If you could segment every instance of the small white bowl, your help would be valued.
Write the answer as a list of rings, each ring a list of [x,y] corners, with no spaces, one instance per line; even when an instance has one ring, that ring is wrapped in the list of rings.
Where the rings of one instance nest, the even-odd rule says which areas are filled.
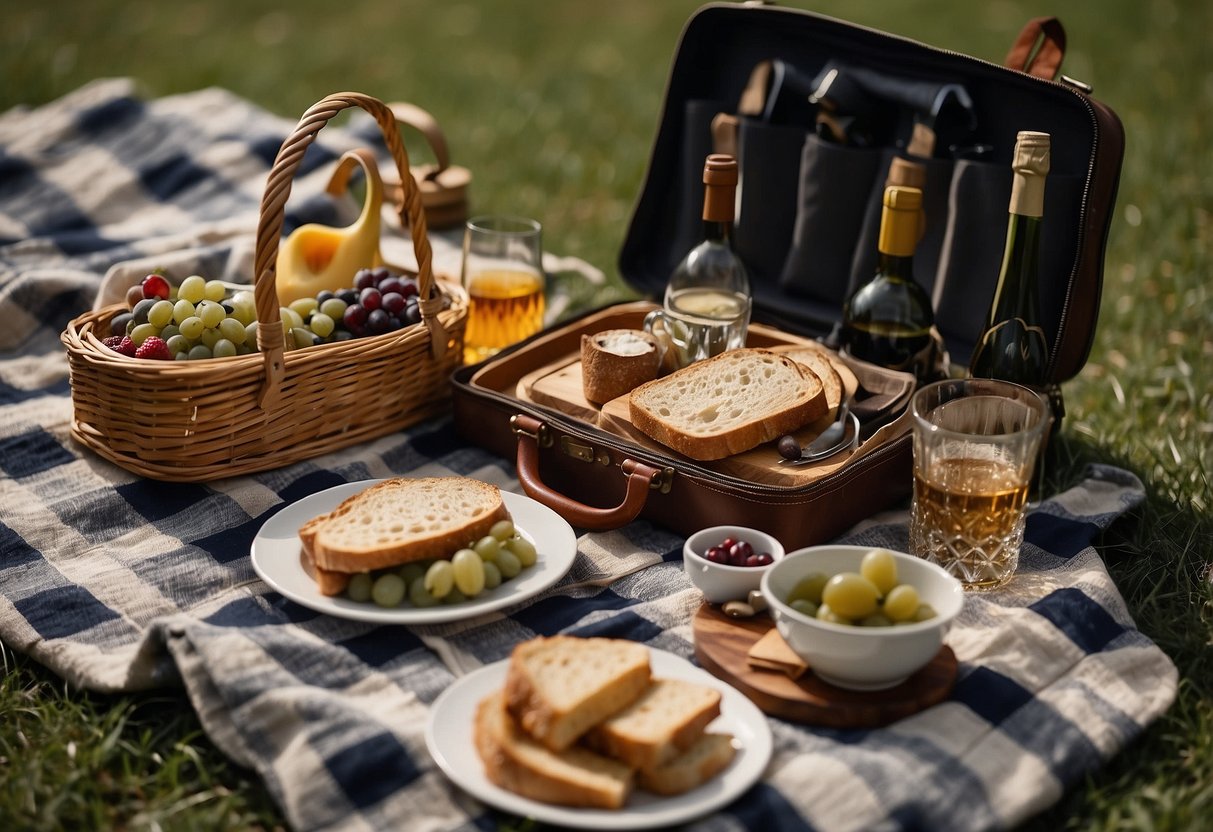
[[[776,538],[764,532],[751,528],[735,526],[714,526],[697,531],[687,539],[683,550],[685,570],[691,581],[703,594],[708,602],[719,604],[734,600],[746,600],[750,591],[759,589],[762,577],[784,557],[784,548]],[[768,552],[773,558],[772,564],[760,567],[745,567],[720,564],[707,560],[704,555],[708,549],[719,544],[727,537],[750,543],[755,553]]]
[[[785,600],[801,579],[818,572],[831,576],[841,572],[859,572],[863,556],[874,547],[827,545],[798,549],[770,566],[761,582],[761,589],[780,635],[820,679],[839,687],[856,690],[879,690],[895,686],[929,663],[939,651],[951,623],[964,605],[964,591],[959,581],[941,568],[925,560],[894,550],[899,582],[915,586],[921,602],[930,604],[938,615],[922,622],[884,627],[870,627],[836,624],[809,617],[789,606]]]

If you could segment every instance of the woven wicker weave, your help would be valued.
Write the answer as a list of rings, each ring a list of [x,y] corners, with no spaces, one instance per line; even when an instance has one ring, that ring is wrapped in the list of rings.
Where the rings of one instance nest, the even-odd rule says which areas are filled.
[[[462,287],[446,284],[431,297],[434,280],[424,215],[394,115],[381,101],[356,92],[330,95],[307,110],[280,149],[264,190],[256,238],[254,294],[258,321],[258,352],[242,356],[195,361],[156,361],[122,356],[100,343],[110,332],[110,319],[126,309],[120,304],[73,319],[62,337],[68,353],[73,405],[72,435],[102,456],[136,474],[160,480],[197,482],[276,468],[390,433],[442,412],[449,404],[449,376],[461,361],[468,302]],[[305,151],[321,128],[343,109],[358,106],[374,116],[408,191],[400,212],[402,224],[410,228],[418,266],[421,323],[386,334],[285,351],[275,280],[276,257],[292,180]]]

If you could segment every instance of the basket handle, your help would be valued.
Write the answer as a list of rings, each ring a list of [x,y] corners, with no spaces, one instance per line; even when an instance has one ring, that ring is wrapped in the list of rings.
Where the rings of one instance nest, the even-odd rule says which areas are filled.
[[[419,190],[410,173],[408,156],[391,109],[376,98],[358,92],[342,92],[327,96],[309,108],[281,146],[269,174],[260,209],[254,254],[255,296],[258,324],[258,347],[265,359],[265,383],[258,400],[261,408],[267,411],[277,402],[284,373],[284,335],[276,289],[276,262],[284,220],[284,214],[293,179],[307,149],[321,128],[344,109],[358,106],[374,117],[383,134],[386,145],[399,171],[404,197],[399,209],[401,224],[409,226],[418,267],[419,305],[422,321],[430,333],[431,351],[435,358],[441,358],[448,345],[448,336],[438,317],[443,301],[434,291],[432,257]]]

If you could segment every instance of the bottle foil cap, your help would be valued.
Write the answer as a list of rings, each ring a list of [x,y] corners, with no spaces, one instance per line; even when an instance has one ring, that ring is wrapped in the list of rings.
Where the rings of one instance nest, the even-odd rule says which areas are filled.
[[[711,154],[706,159],[703,174],[705,189],[703,216],[704,221],[730,223],[734,221],[735,209],[736,188],[738,181],[738,164],[733,156],[726,154]]]
[[[890,255],[904,257],[912,255],[919,239],[920,219],[919,213],[922,205],[922,190],[913,187],[897,186],[889,186],[884,190],[882,218],[878,243],[879,250]]]
[[[1021,130],[1018,135],[1012,159],[1012,169],[1014,174],[1010,204],[1010,211],[1016,214],[1035,217],[1043,217],[1044,185],[1045,179],[1050,169],[1051,136],[1047,133]]]

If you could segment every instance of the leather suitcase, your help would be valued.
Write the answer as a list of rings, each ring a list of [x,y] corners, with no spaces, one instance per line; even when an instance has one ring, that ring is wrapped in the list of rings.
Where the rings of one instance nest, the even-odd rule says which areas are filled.
[[[935,136],[925,190],[926,233],[915,255],[918,279],[932,293],[938,328],[955,363],[963,367],[985,321],[1001,260],[1011,179],[1010,156],[1018,130],[1040,130],[1052,135],[1052,166],[1046,188],[1039,296],[1051,350],[1050,380],[1058,385],[1077,374],[1089,354],[1097,318],[1105,247],[1123,156],[1123,128],[1114,113],[1079,82],[1057,75],[1065,49],[1065,32],[1054,18],[1029,21],[1003,66],[808,12],[765,5],[711,4],[692,15],[677,44],[657,135],[620,256],[621,275],[657,303],[678,260],[698,241],[702,163],[708,153],[722,149],[736,153],[741,171],[734,244],[750,272],[754,307],[749,346],[776,346],[807,338],[829,341],[846,296],[872,270],[880,194],[890,161],[922,124]],[[628,425],[616,401],[598,409],[579,399],[576,389],[580,334],[612,328],[639,328],[651,302],[635,302],[585,314],[454,373],[454,424],[462,436],[516,462],[523,489],[583,529],[617,528],[641,516],[685,534],[713,524],[741,524],[768,530],[790,548],[822,542],[909,495],[912,444],[906,408],[914,377],[847,359],[861,383],[856,403],[864,421],[857,449],[790,473],[771,446],[717,463],[698,463],[648,440]],[[857,106],[860,142],[837,144],[812,123],[827,83],[877,105],[869,122]]]

